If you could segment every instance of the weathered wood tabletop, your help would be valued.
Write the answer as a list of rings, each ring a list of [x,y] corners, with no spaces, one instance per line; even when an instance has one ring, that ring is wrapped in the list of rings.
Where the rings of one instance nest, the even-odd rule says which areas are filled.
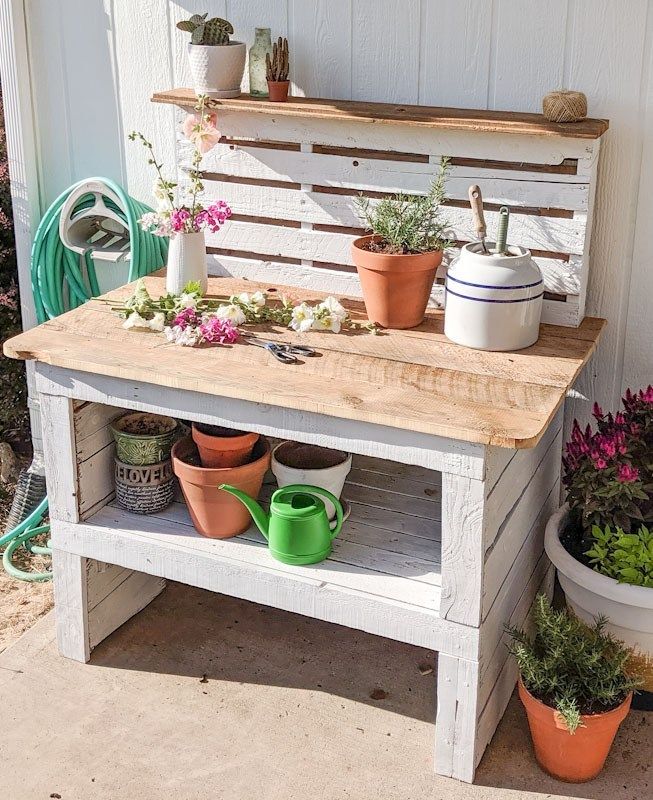
[[[605,321],[587,317],[578,328],[542,325],[539,342],[521,352],[491,353],[466,349],[450,342],[443,334],[444,312],[431,310],[422,326],[408,331],[389,331],[374,335],[366,331],[316,332],[301,335],[277,326],[266,330],[256,327],[252,332],[266,338],[311,344],[320,354],[295,365],[282,365],[267,351],[242,340],[231,346],[178,347],[153,332],[124,330],[118,316],[99,298],[7,341],[3,350],[8,357],[44,362],[58,367],[324,414],[335,417],[370,422],[465,441],[518,449],[535,446],[581,370],[593,352]],[[317,302],[326,295],[310,290],[270,286],[235,279],[211,278],[208,296],[224,296],[244,291],[269,290],[297,299]],[[158,273],[145,279],[149,293],[156,298],[165,292],[164,278]],[[365,319],[364,306],[359,300],[343,300],[353,319]],[[103,296],[117,301],[130,296],[131,288],[123,287]]]

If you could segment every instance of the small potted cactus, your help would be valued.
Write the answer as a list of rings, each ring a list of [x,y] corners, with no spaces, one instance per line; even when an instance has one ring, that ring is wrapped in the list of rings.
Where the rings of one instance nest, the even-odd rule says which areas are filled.
[[[207,19],[208,13],[200,15],[195,13],[190,19],[178,22],[177,27],[181,30],[191,34],[191,40],[188,44],[189,61],[194,83],[194,89],[197,94],[221,99],[237,97],[241,94],[241,86],[246,60],[246,45],[242,42],[229,40],[234,31],[231,23],[218,17]]]
[[[273,45],[273,50],[272,55],[266,53],[266,69],[269,97],[270,101],[284,102],[288,99],[289,83],[289,53],[288,40],[280,36],[277,41]]]

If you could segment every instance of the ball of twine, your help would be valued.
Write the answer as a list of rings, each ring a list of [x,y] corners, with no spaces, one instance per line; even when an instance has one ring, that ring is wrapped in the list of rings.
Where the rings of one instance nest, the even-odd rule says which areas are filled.
[[[548,93],[543,99],[543,113],[547,120],[554,122],[573,122],[580,121],[586,118],[587,114],[587,98],[582,92],[567,90],[559,90]]]

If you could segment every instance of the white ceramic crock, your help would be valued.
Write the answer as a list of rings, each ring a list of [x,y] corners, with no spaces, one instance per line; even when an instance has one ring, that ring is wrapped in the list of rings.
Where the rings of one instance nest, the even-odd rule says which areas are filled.
[[[538,337],[544,287],[540,270],[527,249],[515,246],[508,247],[509,255],[483,254],[480,243],[473,243],[464,246],[448,270],[446,280],[445,319],[445,334],[451,341],[475,349],[495,351],[509,351],[522,349],[535,343]],[[493,243],[487,242],[488,249],[492,249]]]
[[[166,274],[166,291],[176,295],[181,294],[185,286],[190,282],[196,281],[200,283],[203,294],[208,288],[207,260],[204,231],[189,233],[178,233],[171,237],[168,252]]]
[[[344,461],[332,467],[316,469],[302,469],[288,466],[280,462],[276,457],[277,451],[287,442],[282,442],[273,449],[271,461],[271,469],[280,488],[286,486],[295,484],[310,485],[325,489],[330,492],[339,499],[341,495],[346,478],[352,467],[352,455],[348,454]],[[328,516],[331,521],[336,515],[335,506],[328,500],[323,498]]]
[[[590,623],[599,615],[604,615],[608,620],[607,629],[635,651],[634,661],[638,671],[642,670],[646,683],[642,688],[653,692],[653,588],[637,586],[620,582],[601,574],[582,564],[569,554],[560,542],[560,537],[568,518],[568,508],[566,504],[548,520],[545,535],[545,549],[548,556],[557,569],[559,581],[565,594],[567,605],[583,620]]]
[[[223,99],[238,97],[241,93],[241,84],[244,72],[246,57],[246,43],[231,40],[227,45],[200,45],[188,44],[188,56],[196,94]]]

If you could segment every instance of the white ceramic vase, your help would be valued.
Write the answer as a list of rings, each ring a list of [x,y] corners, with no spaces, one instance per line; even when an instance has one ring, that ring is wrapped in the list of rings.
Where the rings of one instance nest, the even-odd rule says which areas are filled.
[[[342,462],[330,467],[313,469],[293,467],[283,463],[279,460],[280,450],[286,446],[294,444],[290,442],[283,442],[275,447],[272,453],[271,464],[271,469],[280,488],[295,484],[316,486],[327,490],[339,499],[341,495],[346,478],[352,467],[352,454],[346,454]],[[335,505],[323,497],[328,518],[332,521],[336,516]]]
[[[196,94],[201,94],[220,99],[224,99],[238,97],[241,93],[241,86],[246,60],[246,43],[231,40],[227,45],[200,45],[188,44],[188,56]]]
[[[445,319],[444,333],[452,342],[476,349],[494,351],[510,351],[522,349],[535,343],[538,338],[544,288],[541,272],[526,248],[512,246],[508,247],[509,255],[483,254],[480,243],[473,243],[464,246],[448,270],[446,280]],[[494,244],[488,242],[490,252]]]
[[[176,295],[180,294],[189,282],[199,282],[203,293],[207,293],[208,281],[206,251],[204,231],[189,233],[178,233],[171,237],[168,251],[166,275],[166,291]]]
[[[604,615],[607,619],[607,629],[617,638],[623,641],[636,652],[634,658],[637,671],[643,674],[645,682],[643,689],[653,692],[653,588],[621,583],[614,579],[599,573],[579,562],[560,544],[560,535],[567,523],[569,510],[566,504],[548,520],[545,535],[545,549],[548,556],[557,569],[560,583],[565,595],[567,604],[577,616],[590,624],[596,616]]]

